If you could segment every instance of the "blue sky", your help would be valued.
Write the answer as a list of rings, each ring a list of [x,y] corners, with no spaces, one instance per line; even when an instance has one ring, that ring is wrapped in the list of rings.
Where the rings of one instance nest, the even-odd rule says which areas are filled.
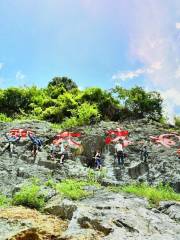
[[[0,87],[19,86],[35,84],[44,87],[55,76],[69,76],[82,88],[90,86],[99,86],[107,89],[111,88],[117,84],[127,87],[138,85],[144,86],[147,90],[157,90],[161,91],[164,98],[167,111],[171,115],[180,113],[180,4],[179,0],[97,0],[31,0],[27,1],[23,0],[0,0]]]

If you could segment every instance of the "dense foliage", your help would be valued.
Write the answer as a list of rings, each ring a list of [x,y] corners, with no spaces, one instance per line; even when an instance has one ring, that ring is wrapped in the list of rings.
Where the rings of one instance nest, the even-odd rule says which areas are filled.
[[[139,87],[135,87],[129,90],[125,89],[121,87],[116,87],[113,91],[117,96],[124,104],[124,111],[126,112],[125,116],[135,116],[138,118],[148,117],[154,120],[160,120],[162,116],[162,99],[159,93],[154,91],[150,92],[146,92],[143,88]]]
[[[0,89],[0,120],[5,121],[9,121],[12,119],[33,119],[46,120],[55,123],[60,123],[65,128],[78,125],[89,124],[93,117],[96,121],[103,120],[111,120],[115,121],[127,118],[135,118],[148,117],[157,120],[161,119],[162,106],[161,108],[162,100],[158,92],[147,92],[140,87],[136,87],[129,90],[118,87],[109,91],[94,87],[88,88],[84,90],[80,90],[72,80],[66,77],[55,77],[48,84],[47,88],[37,88],[36,86],[19,88],[13,87],[6,89]]]

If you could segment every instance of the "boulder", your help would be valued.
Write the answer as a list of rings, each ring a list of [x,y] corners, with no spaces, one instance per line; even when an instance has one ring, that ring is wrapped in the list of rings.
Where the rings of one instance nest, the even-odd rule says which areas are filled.
[[[47,204],[44,209],[45,212],[52,214],[59,217],[63,219],[71,220],[74,212],[76,211],[77,207],[77,206],[73,201],[66,199],[61,198],[58,194],[57,196],[53,197]]]
[[[147,163],[141,162],[140,163],[136,163],[132,166],[128,168],[128,173],[130,177],[134,179],[138,178],[138,177],[143,175],[148,172],[149,168]]]

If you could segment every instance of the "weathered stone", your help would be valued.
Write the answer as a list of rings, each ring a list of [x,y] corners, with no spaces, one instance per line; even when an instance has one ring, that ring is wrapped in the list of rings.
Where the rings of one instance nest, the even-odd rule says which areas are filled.
[[[164,212],[168,214],[170,218],[175,219],[175,220],[180,222],[180,204],[176,203],[176,204],[170,206],[170,207]]]
[[[73,202],[67,199],[63,199],[59,196],[55,196],[57,197],[52,198],[49,203],[48,203],[44,209],[44,211],[59,217],[63,219],[68,219],[68,220],[72,219],[73,214],[76,209],[77,209],[77,205]]]
[[[133,178],[135,179],[142,175],[148,172],[149,168],[148,169],[148,164],[143,162],[139,162],[141,163],[138,163],[128,168],[128,172],[132,179]]]

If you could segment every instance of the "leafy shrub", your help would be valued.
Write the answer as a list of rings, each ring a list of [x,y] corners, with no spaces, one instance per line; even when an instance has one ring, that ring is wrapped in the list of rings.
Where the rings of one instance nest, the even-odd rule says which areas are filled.
[[[11,118],[6,116],[5,114],[1,113],[0,114],[0,121],[5,122],[11,122],[13,120]]]
[[[6,195],[0,194],[0,207],[2,207],[9,206],[11,203],[11,199],[10,199],[5,196]]]
[[[90,120],[92,116],[96,118],[97,119],[101,118],[100,117],[100,115],[96,104],[91,104],[87,102],[86,102],[82,104],[76,109],[71,111],[73,116],[77,118],[79,123],[79,125],[88,124],[90,123]]]
[[[71,109],[72,117],[68,118],[67,118],[62,122],[61,127],[64,128],[69,128],[77,126],[88,125],[90,122],[91,117],[95,117],[97,121],[100,117],[100,115],[96,105],[94,104],[92,104],[92,105],[86,102],[82,104],[77,108],[72,110]]]
[[[95,184],[102,181],[102,179],[106,177],[107,173],[107,169],[106,168],[102,168],[98,171],[92,170],[94,169],[89,168],[87,176],[87,181],[91,183],[91,184],[95,183]]]
[[[94,87],[90,87],[92,88],[87,88],[82,92],[81,101],[82,102],[87,102],[91,104],[96,104],[96,105],[103,120],[107,120],[107,119],[116,121],[117,119],[118,121],[119,113],[119,108],[120,106],[118,101],[114,98],[113,97],[111,93],[104,90],[100,88]]]
[[[70,117],[72,118],[67,118],[63,121],[61,125],[60,125],[62,129],[66,129],[74,127],[79,126],[79,123],[76,117]]]
[[[86,186],[90,186],[95,185],[93,186],[98,186],[97,184],[93,184],[90,182],[73,179],[66,179],[56,185],[56,190],[63,196],[73,200],[77,200],[82,199],[92,194],[92,193],[87,191],[83,189]]]
[[[55,179],[50,178],[45,182],[45,186],[55,189],[56,188],[56,184],[54,180]]]
[[[129,185],[121,187],[117,187],[111,188],[113,191],[117,192],[121,191],[129,193],[132,193],[138,196],[145,197],[146,197],[151,204],[153,204],[158,205],[160,201],[167,200],[175,200],[180,201],[180,194],[175,193],[171,187],[168,184],[164,186],[165,185],[160,184],[157,186],[156,187],[150,186],[146,184],[131,184],[133,185]]]
[[[61,131],[61,124],[56,123],[52,123],[51,126],[52,129],[59,131]]]
[[[40,209],[44,206],[45,202],[44,196],[40,195],[40,186],[38,185],[38,181],[33,181],[29,184],[27,184],[22,187],[19,192],[16,193],[13,197],[13,204],[16,205],[21,205],[32,208]]]

